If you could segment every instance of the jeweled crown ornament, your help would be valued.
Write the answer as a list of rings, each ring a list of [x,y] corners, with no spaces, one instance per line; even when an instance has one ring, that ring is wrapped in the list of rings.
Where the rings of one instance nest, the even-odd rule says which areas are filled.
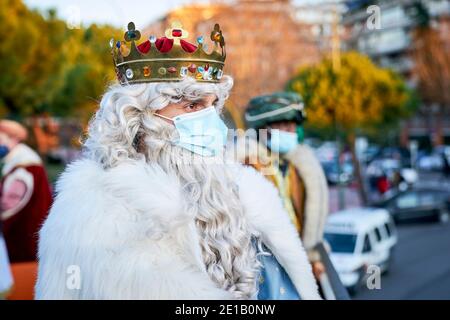
[[[225,58],[226,58],[225,41],[219,25],[215,24],[210,36],[214,44],[214,48],[211,53],[206,53],[203,36],[197,37],[197,46],[183,39],[188,38],[188,33],[179,22],[174,22],[165,32],[165,36],[160,38],[151,35],[148,40],[138,45],[135,44],[141,37],[141,33],[135,29],[135,24],[131,21],[128,25],[128,30],[124,35],[124,41],[115,42],[112,38],[110,44],[117,76],[120,84],[129,84],[149,82],[174,81],[180,81],[186,77],[192,77],[201,82],[219,82],[222,77]]]

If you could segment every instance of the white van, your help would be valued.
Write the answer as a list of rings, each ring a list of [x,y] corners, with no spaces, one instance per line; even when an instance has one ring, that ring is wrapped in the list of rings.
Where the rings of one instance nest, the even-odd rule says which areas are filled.
[[[355,292],[359,285],[367,275],[367,268],[372,265],[379,266],[382,273],[388,270],[392,256],[393,249],[397,242],[397,236],[394,223],[387,210],[379,208],[356,208],[354,209],[346,210],[331,214],[328,219],[325,228],[325,238],[331,249],[330,258],[335,267],[344,286],[348,288],[350,292]]]

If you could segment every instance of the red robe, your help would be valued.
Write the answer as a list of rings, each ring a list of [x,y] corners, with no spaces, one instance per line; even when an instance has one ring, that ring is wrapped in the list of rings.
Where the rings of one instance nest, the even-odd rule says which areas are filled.
[[[26,196],[29,200],[22,204],[20,209],[16,212],[9,213],[4,211],[2,213],[3,234],[6,242],[9,256],[11,262],[20,262],[37,260],[37,250],[38,232],[46,217],[52,203],[52,195],[50,187],[44,167],[36,161],[20,161],[1,178],[0,195],[4,192],[5,180],[9,177],[17,174],[18,170],[24,169],[28,174],[27,176],[33,180],[28,179],[27,184],[30,189],[30,194]]]

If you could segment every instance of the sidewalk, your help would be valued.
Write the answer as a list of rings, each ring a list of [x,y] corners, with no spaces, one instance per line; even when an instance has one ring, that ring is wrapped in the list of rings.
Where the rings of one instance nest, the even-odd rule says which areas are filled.
[[[361,203],[359,197],[357,188],[353,186],[342,186],[342,190],[344,197],[344,208],[347,209],[351,208],[360,207]],[[329,186],[330,202],[329,200],[330,213],[334,212],[339,211],[339,192],[337,186]]]

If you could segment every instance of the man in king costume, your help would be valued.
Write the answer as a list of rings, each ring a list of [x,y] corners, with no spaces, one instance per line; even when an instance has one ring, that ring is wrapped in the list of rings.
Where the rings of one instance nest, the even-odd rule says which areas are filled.
[[[301,237],[311,263],[315,277],[319,280],[325,269],[315,245],[322,243],[324,226],[328,212],[328,189],[326,179],[322,168],[312,149],[303,143],[303,130],[302,123],[306,119],[302,98],[298,94],[290,92],[280,92],[274,94],[256,97],[251,99],[245,113],[247,128],[255,130],[253,138],[249,135],[240,138],[237,143],[238,157],[242,163],[252,166],[263,174],[278,190],[290,219]]]
[[[320,299],[312,271],[300,239],[283,206],[276,188],[252,168],[225,161],[224,150],[228,130],[219,115],[232,86],[232,78],[223,74],[225,55],[225,41],[218,24],[209,35],[214,44],[213,52],[207,54],[203,48],[204,38],[198,36],[196,46],[186,40],[188,33],[177,22],[160,38],[152,37],[136,46],[140,34],[130,22],[124,41],[110,42],[120,84],[112,85],[103,96],[99,109],[91,121],[82,159],[68,166],[57,183],[57,195],[51,211],[40,232],[38,280],[36,286],[36,298],[41,299],[259,299],[262,287],[267,299]],[[269,259],[270,269],[263,266]]]

